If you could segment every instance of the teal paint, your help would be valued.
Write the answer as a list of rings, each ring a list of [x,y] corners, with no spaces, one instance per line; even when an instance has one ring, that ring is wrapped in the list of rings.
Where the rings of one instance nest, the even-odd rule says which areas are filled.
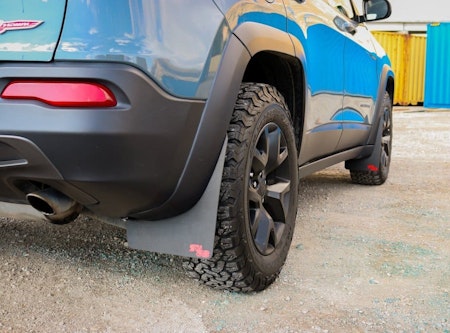
[[[427,35],[427,39],[425,85],[425,91],[424,106],[434,108],[450,108],[450,23],[428,24]]]

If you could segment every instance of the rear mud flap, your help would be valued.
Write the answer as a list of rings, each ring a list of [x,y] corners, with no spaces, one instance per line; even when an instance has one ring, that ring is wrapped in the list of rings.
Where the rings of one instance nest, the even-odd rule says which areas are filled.
[[[202,196],[196,205],[184,214],[163,220],[157,221],[128,220],[126,224],[128,245],[132,248],[154,252],[163,253],[196,258],[210,258],[213,253],[217,213],[221,182],[226,150],[227,146],[227,140],[225,140],[222,150],[212,176],[206,189]]]
[[[382,145],[381,144],[383,127],[380,119],[380,124],[378,125],[377,134],[376,140],[373,147],[372,153],[368,156],[364,158],[360,159],[349,160],[345,162],[345,168],[347,169],[365,171],[378,171],[380,163]]]

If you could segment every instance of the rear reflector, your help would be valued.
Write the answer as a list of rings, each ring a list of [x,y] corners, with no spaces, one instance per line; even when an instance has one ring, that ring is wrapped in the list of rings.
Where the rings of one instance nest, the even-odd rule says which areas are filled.
[[[116,99],[113,93],[106,87],[98,83],[63,81],[12,81],[6,87],[1,94],[1,98],[8,99],[20,99],[37,100],[53,106],[64,107],[112,107],[117,105]]]

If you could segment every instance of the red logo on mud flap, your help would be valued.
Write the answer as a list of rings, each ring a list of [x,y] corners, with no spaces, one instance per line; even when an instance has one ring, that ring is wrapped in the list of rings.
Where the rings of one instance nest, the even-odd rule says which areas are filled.
[[[189,248],[189,252],[195,252],[195,255],[199,258],[203,258],[205,259],[210,257],[210,251],[206,250],[204,250],[202,245],[200,244],[190,244]]]
[[[6,31],[17,30],[22,30],[33,29],[35,28],[44,22],[45,21],[33,20],[22,20],[6,21],[0,20],[0,34],[2,34],[6,32]]]
[[[366,167],[371,171],[376,172],[378,171],[378,167],[372,164],[370,164]]]

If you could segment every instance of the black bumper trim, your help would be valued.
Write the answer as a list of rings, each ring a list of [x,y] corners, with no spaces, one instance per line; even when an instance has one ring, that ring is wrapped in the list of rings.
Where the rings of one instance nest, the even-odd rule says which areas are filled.
[[[163,91],[143,73],[134,67],[118,63],[63,62],[46,64],[36,63],[0,63],[0,92],[12,79],[70,79],[100,82],[112,90],[119,102],[114,108],[56,108],[37,101],[0,99],[0,134],[3,138],[14,137],[16,142],[29,143],[29,149],[15,149],[8,140],[0,140],[0,160],[10,167],[0,168],[0,200],[20,203],[24,202],[24,192],[14,184],[26,181],[37,182],[54,187],[64,194],[77,200],[84,200],[83,204],[95,214],[113,217],[131,216],[137,212],[147,211],[146,218],[151,219],[163,215],[175,215],[181,210],[189,209],[196,201],[190,202],[189,197],[199,198],[205,189],[209,176],[204,184],[191,184],[190,196],[172,204],[178,209],[165,209],[156,216],[149,212],[169,200],[176,188],[180,177],[190,156],[191,149],[205,105],[204,101],[179,99],[171,96]],[[211,167],[202,165],[195,170],[205,175],[211,174],[220,149],[213,154]],[[37,153],[45,162],[35,164],[30,162]],[[28,160],[28,165],[16,165],[10,161]]]

